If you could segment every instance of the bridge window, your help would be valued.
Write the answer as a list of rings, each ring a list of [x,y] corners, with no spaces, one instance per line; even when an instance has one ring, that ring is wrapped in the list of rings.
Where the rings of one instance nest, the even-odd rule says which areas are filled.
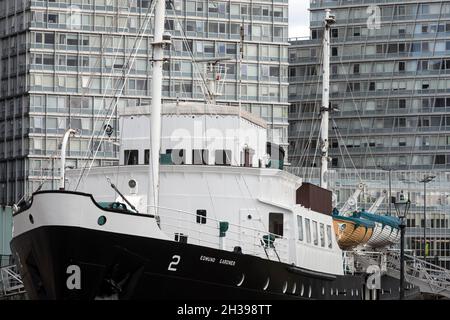
[[[139,163],[139,151],[137,150],[125,150],[124,153],[124,164],[127,165],[138,165]]]
[[[216,150],[215,153],[215,165],[221,165],[230,166],[231,164],[231,150]]]
[[[144,164],[147,165],[149,164],[149,155],[150,157],[149,153],[149,149],[146,149],[144,152]]]
[[[327,231],[328,247],[330,249],[332,249],[332,230],[330,225],[327,225]]]
[[[195,149],[193,150],[192,151],[192,164],[197,165],[206,165],[209,163],[208,160],[209,153],[207,149]]]
[[[166,154],[170,154],[171,155],[172,163],[176,165],[184,165],[186,162],[186,154],[184,149],[167,149],[166,152]]]
[[[196,215],[196,222],[199,224],[206,224],[207,220],[206,218],[207,214],[207,211],[205,210],[197,210]]]
[[[325,247],[325,228],[323,223],[320,223],[320,241],[321,247]]]
[[[306,219],[305,217],[305,223],[306,239],[307,243],[311,243],[311,232],[310,219]]]
[[[302,216],[297,216],[298,232],[298,239],[299,241],[303,241],[303,221]]]
[[[269,231],[270,233],[278,235],[282,237],[283,235],[283,214],[279,213],[269,213]]]
[[[316,221],[313,221],[313,241],[314,245],[318,245],[318,225]]]

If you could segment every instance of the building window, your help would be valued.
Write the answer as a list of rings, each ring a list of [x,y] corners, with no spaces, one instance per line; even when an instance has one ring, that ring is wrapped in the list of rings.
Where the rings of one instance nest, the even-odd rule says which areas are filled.
[[[332,56],[334,57],[338,56],[338,48],[336,47],[332,47]]]
[[[196,150],[192,150],[192,164],[197,165],[207,165],[208,163],[208,156],[209,154],[207,149],[194,149]]]
[[[196,213],[196,222],[199,224],[206,224],[207,220],[206,218],[207,214],[207,211],[205,210],[197,210]]]
[[[139,151],[137,150],[125,150],[124,153],[124,161],[125,165],[138,165],[139,163]]]
[[[338,38],[339,36],[339,30],[337,29],[332,29],[331,32],[332,37],[334,38]]]
[[[303,241],[303,221],[302,216],[297,216],[298,233],[298,239],[299,241]]]
[[[435,107],[438,108],[444,108],[446,104],[446,102],[445,98],[436,98],[435,103]]]
[[[435,164],[438,165],[442,165],[446,164],[446,156],[444,155],[436,155],[435,160]]]
[[[272,234],[279,235],[277,236],[283,237],[283,221],[284,217],[283,214],[279,213],[269,213],[269,232]]]
[[[332,167],[338,167],[339,162],[338,158],[332,158]]]

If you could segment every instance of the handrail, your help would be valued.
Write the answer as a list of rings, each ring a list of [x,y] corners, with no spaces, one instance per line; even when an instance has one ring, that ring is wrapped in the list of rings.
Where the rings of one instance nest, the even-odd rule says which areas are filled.
[[[183,233],[193,242],[198,244],[216,248],[220,248],[220,220],[208,216],[205,224],[198,224],[193,218],[199,215],[183,210],[168,208],[159,206],[160,212],[160,225],[163,232],[178,233]],[[276,254],[280,255],[280,260],[287,262],[289,252],[288,247],[289,239],[260,229],[245,227],[233,223],[229,223],[229,228],[224,239],[233,246],[239,246],[245,250],[249,254],[268,259],[277,259]],[[273,236],[276,240],[273,244],[274,251],[267,248],[262,242],[264,236]],[[165,214],[163,210],[166,210],[183,214]]]
[[[421,291],[450,298],[450,271],[446,269],[423,260],[411,255],[407,254],[405,256],[405,277],[407,281],[419,287]],[[389,273],[392,276],[399,277],[400,267],[400,253],[396,249],[391,249],[386,252],[367,252],[363,251],[359,252],[354,251],[346,253],[349,256],[354,255],[355,261],[357,260],[363,267],[367,267],[368,265],[375,264],[382,266],[382,255],[386,256],[385,265],[385,271]]]
[[[15,270],[17,265],[7,265],[9,266],[0,267],[0,299],[10,296],[21,294],[25,292],[24,286],[20,276]]]

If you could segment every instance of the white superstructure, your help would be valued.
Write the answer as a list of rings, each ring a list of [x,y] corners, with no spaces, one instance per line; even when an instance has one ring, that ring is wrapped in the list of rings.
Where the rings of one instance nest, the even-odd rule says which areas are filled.
[[[158,218],[161,229],[169,239],[232,251],[241,249],[243,253],[283,262],[314,271],[335,274],[343,274],[342,253],[337,244],[332,226],[331,215],[314,212],[296,203],[296,191],[302,184],[301,179],[284,171],[271,167],[276,158],[276,152],[269,155],[266,136],[266,125],[263,120],[243,111],[240,118],[238,109],[229,107],[185,104],[163,106],[161,152],[160,181]],[[148,157],[149,149],[148,114],[140,108],[122,112],[120,124],[121,133],[124,137],[121,147],[120,165],[116,167],[104,167],[92,168],[84,178],[77,191],[93,195],[97,202],[125,201],[110,187],[110,182],[142,213],[147,213],[148,177]],[[68,171],[66,185],[69,190],[78,184],[79,170]],[[229,223],[225,238],[219,236],[220,221]],[[273,247],[264,245],[264,236],[276,236]]]

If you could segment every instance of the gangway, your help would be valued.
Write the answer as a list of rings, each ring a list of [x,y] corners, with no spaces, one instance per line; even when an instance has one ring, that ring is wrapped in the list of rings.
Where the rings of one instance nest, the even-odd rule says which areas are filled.
[[[10,265],[6,266],[0,266],[0,300],[10,299],[14,299],[23,297],[25,293],[25,289],[24,288],[23,283],[17,269],[16,265]]]
[[[444,297],[450,299],[450,271],[446,269],[413,256],[405,254],[405,277],[406,281],[419,287],[422,293],[424,293],[439,297]],[[392,276],[398,278],[400,277],[400,255],[398,251],[390,251],[388,255],[388,273]]]
[[[440,267],[409,254],[405,254],[405,280],[409,283],[419,288],[421,293],[437,297],[450,299],[450,270]],[[370,265],[376,265],[380,267],[381,272],[398,279],[400,278],[400,254],[398,250],[388,250],[380,252],[367,252],[363,250],[355,251],[345,253],[346,260],[353,262],[353,271],[365,272]]]

